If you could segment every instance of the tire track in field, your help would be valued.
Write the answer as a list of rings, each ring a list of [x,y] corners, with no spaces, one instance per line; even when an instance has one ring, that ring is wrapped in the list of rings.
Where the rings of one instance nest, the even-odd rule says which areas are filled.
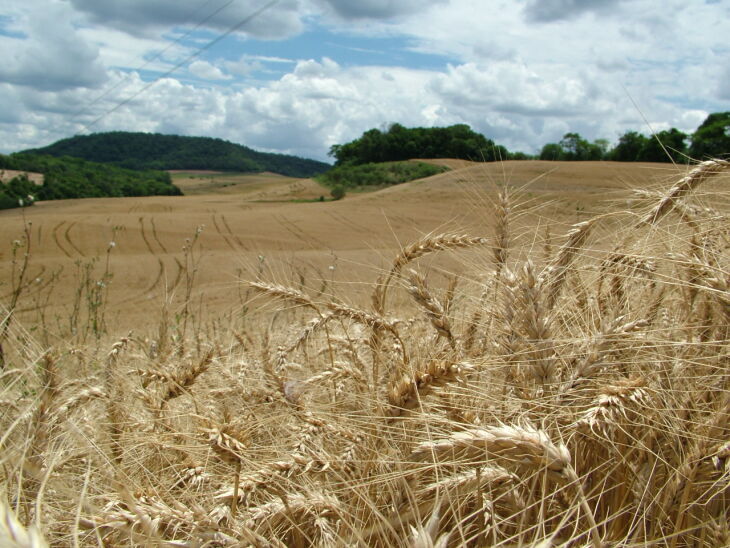
[[[71,222],[68,226],[64,232],[64,238],[69,245],[82,257],[86,256],[79,247],[74,244],[70,236],[70,231],[76,224],[76,222]]]
[[[334,220],[350,228],[359,232],[368,232],[372,229],[356,223],[346,217],[346,216],[330,211],[325,212]]]
[[[285,221],[277,215],[274,215],[274,219],[288,232],[296,238],[304,243],[308,243],[301,234],[300,234],[287,225]]]
[[[138,218],[140,226],[141,232],[141,236],[148,250],[152,255],[156,257],[158,255],[152,247],[147,237],[145,230],[144,221],[144,217],[142,216]]]
[[[241,249],[246,250],[247,248],[241,240],[238,235],[234,234],[231,228],[226,219],[225,215],[221,214],[221,219],[229,234],[234,239]]]
[[[179,284],[182,278],[182,275],[185,268],[184,266],[176,256],[174,259],[178,268],[177,272],[176,277],[172,286],[169,290],[174,290]]]
[[[304,231],[295,223],[282,215],[274,215],[274,219],[286,230],[309,247],[312,248],[312,242],[326,249],[329,247],[326,244],[317,238],[308,234]]]
[[[219,235],[221,236],[228,246],[230,248],[234,251],[237,251],[237,249],[231,242],[221,229],[216,219],[216,215],[214,214],[210,217],[212,217],[213,223]]]
[[[152,228],[153,237],[165,254],[169,253],[168,252],[166,248],[159,239],[156,227],[153,216],[150,220],[150,221]]]
[[[67,258],[72,258],[72,255],[61,245],[58,233],[59,229],[66,223],[66,221],[62,221],[55,225],[52,231],[52,236],[57,246]]]
[[[156,277],[152,283],[143,293],[148,293],[155,289],[160,282],[164,274],[165,270],[165,266],[161,258],[157,257],[157,259],[159,266],[158,272]]]
[[[158,261],[159,266],[157,274],[153,282],[145,289],[135,294],[122,299],[116,305],[127,305],[138,302],[147,300],[150,292],[157,288],[159,286],[167,271],[164,261],[160,257],[156,257]],[[179,285],[182,279],[184,270],[184,266],[178,258],[174,257],[177,268],[176,276],[172,285],[165,288],[166,292],[171,292]]]

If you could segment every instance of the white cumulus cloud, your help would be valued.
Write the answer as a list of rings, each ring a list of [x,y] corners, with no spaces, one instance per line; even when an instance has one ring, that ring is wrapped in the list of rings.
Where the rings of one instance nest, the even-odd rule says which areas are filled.
[[[230,75],[224,73],[221,69],[206,61],[196,60],[191,63],[188,69],[192,74],[201,79],[206,80],[228,80],[232,78]]]

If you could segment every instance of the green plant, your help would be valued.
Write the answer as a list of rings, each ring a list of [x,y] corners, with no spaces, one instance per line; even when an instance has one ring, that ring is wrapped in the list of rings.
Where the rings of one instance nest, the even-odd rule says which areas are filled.
[[[338,184],[333,187],[331,191],[331,195],[334,200],[338,200],[342,199],[346,195],[346,191],[344,186],[340,184]]]

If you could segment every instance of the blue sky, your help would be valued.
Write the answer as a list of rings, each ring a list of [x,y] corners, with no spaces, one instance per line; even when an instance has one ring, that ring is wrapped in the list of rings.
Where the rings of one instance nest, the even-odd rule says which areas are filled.
[[[512,150],[535,152],[546,142],[557,141],[568,131],[576,131],[589,139],[606,138],[612,141],[629,129],[647,132],[675,127],[690,132],[711,112],[730,110],[730,0],[278,0],[113,0],[7,0],[0,8],[0,106],[0,153],[45,145],[80,132],[120,130],[143,131],[219,137],[262,150],[296,154],[325,161],[331,144],[349,141],[368,129],[398,122],[408,126],[442,126],[463,122]]]
[[[330,58],[343,68],[362,66],[403,67],[425,70],[444,70],[448,63],[457,60],[445,55],[417,51],[416,46],[409,37],[393,35],[371,36],[335,31],[314,21],[308,23],[302,33],[286,40],[266,40],[232,36],[220,42],[214,49],[204,51],[196,58],[216,66],[242,60],[250,65],[250,72],[236,74],[229,71],[230,83],[241,85],[251,85],[279,79],[292,70],[298,60]],[[179,42],[194,51],[220,35],[211,31],[198,31],[188,35],[186,29],[176,29],[167,37],[172,43],[184,36],[187,37]],[[193,80],[198,85],[209,83],[209,79],[187,74],[187,78]],[[157,77],[160,73],[148,71],[143,79],[148,80]],[[185,71],[179,71],[178,78],[186,78]],[[145,60],[153,58],[155,53],[151,53]],[[124,70],[130,70],[125,67],[117,67]]]

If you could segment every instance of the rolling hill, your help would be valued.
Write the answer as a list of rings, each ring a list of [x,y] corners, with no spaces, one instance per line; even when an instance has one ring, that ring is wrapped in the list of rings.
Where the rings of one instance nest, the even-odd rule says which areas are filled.
[[[214,138],[117,131],[67,138],[43,148],[26,150],[25,153],[55,156],[69,156],[135,170],[213,170],[233,172],[270,172],[293,177],[310,177],[326,171],[331,165],[321,162],[289,155],[259,152],[245,146]]]

